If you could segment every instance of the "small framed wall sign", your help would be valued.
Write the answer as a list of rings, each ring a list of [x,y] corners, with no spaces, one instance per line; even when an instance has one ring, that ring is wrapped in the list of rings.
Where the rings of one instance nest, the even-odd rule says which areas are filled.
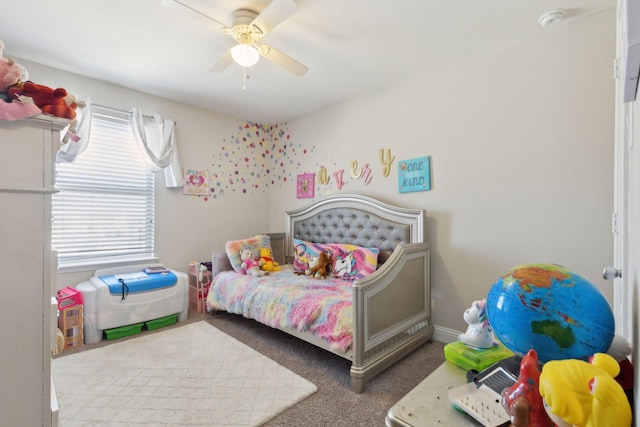
[[[183,194],[205,196],[209,194],[209,170],[204,170],[184,169],[184,177]]]
[[[398,191],[401,193],[431,190],[430,171],[430,156],[422,157],[398,162]]]
[[[315,174],[313,173],[308,173],[306,174],[301,174],[297,175],[297,182],[296,186],[297,192],[297,198],[314,198]]]

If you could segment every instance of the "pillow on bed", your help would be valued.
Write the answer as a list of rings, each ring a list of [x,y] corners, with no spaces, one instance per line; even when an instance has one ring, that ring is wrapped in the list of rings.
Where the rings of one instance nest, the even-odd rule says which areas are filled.
[[[308,268],[309,262],[312,257],[317,257],[320,252],[325,251],[332,253],[333,247],[328,244],[322,244],[309,242],[293,238],[294,250],[294,260],[293,265],[295,271],[304,273]]]
[[[225,250],[232,266],[235,271],[241,273],[243,272],[241,265],[242,261],[240,257],[240,252],[244,246],[252,249],[256,256],[258,256],[260,247],[271,248],[270,239],[269,235],[256,235],[252,237],[240,240],[228,241],[225,246]]]
[[[376,248],[366,248],[351,244],[328,243],[324,244],[310,242],[297,239],[293,239],[294,247],[294,269],[299,272],[303,272],[307,269],[310,258],[317,256],[319,252],[324,251],[330,252],[332,257],[332,263],[331,276],[345,280],[354,280],[363,278],[372,273],[376,270],[379,250]]]
[[[351,244],[331,244],[332,248],[332,255],[333,263],[331,272],[333,276],[345,280],[354,280],[363,278],[376,271],[379,251],[377,248],[366,248]]]

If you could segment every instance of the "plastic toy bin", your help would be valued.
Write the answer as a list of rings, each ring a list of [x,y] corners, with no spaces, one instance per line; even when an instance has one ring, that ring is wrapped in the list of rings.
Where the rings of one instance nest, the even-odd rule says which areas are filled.
[[[143,323],[139,323],[116,328],[108,329],[104,330],[105,335],[107,340],[112,340],[134,335],[140,333],[142,329]]]
[[[153,330],[168,326],[176,323],[178,318],[178,314],[173,314],[175,315],[171,315],[145,322],[145,327],[146,325],[147,330]]]
[[[145,265],[139,265],[97,270],[88,281],[77,284],[76,289],[82,293],[84,309],[84,344],[97,343],[103,339],[104,331],[114,329],[116,331],[110,331],[107,339],[112,339],[133,334],[136,329],[119,329],[140,324],[140,328],[148,321],[158,319],[178,313],[178,322],[187,321],[189,309],[189,287],[187,274],[171,270],[169,274],[144,274]],[[123,286],[119,279],[123,279],[127,286]]]

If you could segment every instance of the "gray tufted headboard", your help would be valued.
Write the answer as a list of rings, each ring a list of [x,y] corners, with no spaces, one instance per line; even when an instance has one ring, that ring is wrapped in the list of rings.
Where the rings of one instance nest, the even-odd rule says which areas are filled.
[[[398,244],[424,242],[424,210],[396,207],[366,196],[346,194],[339,194],[320,199],[306,208],[286,212],[285,237],[285,253],[288,258],[293,256],[292,238],[318,243],[349,243],[365,247],[375,247],[383,251],[393,251]]]

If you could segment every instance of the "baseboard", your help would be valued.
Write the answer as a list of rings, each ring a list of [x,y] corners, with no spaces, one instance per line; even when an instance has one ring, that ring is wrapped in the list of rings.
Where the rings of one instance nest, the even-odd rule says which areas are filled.
[[[436,325],[435,324],[434,329],[433,340],[444,343],[449,343],[454,342],[458,340],[458,336],[464,332],[458,331],[448,328]]]

